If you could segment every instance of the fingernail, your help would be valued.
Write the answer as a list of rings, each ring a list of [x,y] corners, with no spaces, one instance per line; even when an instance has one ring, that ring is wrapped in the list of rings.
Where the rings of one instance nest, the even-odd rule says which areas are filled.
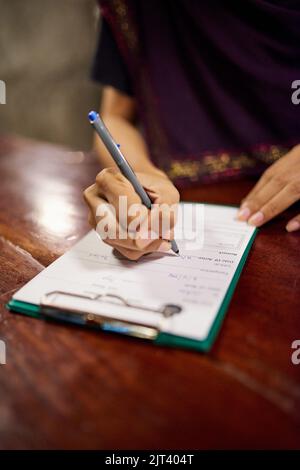
[[[244,221],[248,219],[250,215],[251,212],[249,208],[247,207],[242,208],[242,206],[237,215],[237,217],[238,219]]]
[[[300,229],[300,222],[299,222],[295,220],[291,221],[287,224],[286,229],[288,232],[292,232]]]
[[[264,218],[264,214],[260,211],[257,211],[253,216],[252,215],[248,221],[249,224],[254,226],[258,226],[259,225],[263,222]]]
[[[157,251],[160,252],[166,252],[170,250],[171,248],[171,243],[166,241],[163,241],[159,247]]]

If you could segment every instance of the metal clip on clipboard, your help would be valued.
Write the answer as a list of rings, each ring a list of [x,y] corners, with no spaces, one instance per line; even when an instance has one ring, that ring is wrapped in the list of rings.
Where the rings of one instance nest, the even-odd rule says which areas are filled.
[[[94,313],[86,312],[79,308],[70,308],[55,303],[55,301],[60,295],[68,297],[94,301],[103,301],[118,306],[113,300],[121,302],[119,305],[148,312],[156,313],[162,315],[162,318],[169,318],[176,314],[180,313],[182,309],[179,305],[171,304],[164,305],[160,308],[156,309],[149,307],[132,304],[118,295],[112,294],[98,294],[94,293],[88,294],[79,294],[62,291],[52,291],[43,296],[40,303],[40,312],[42,316],[49,319],[58,320],[101,329],[105,331],[115,332],[144,339],[155,340],[160,332],[160,328],[139,323],[121,320],[110,316]]]

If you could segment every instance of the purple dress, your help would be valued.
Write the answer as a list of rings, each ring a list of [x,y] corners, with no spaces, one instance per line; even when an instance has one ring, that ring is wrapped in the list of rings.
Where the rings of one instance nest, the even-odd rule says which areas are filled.
[[[295,1],[263,0],[223,1],[211,0],[207,2],[192,0],[100,0],[102,14],[109,24],[127,69],[152,160],[160,167],[179,185],[238,177],[249,174],[259,174],[300,140],[300,106],[292,102],[293,82],[300,79],[300,0]]]

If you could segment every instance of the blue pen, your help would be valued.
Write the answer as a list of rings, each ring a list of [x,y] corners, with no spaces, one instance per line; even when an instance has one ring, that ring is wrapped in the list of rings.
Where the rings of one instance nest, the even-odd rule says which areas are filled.
[[[90,122],[93,126],[99,136],[115,162],[121,172],[130,182],[138,195],[139,195],[141,199],[143,204],[149,209],[151,209],[151,200],[141,184],[138,180],[133,170],[121,152],[119,146],[116,144],[98,113],[91,111],[88,116]],[[179,250],[175,240],[171,240],[171,247],[175,254],[179,254]]]

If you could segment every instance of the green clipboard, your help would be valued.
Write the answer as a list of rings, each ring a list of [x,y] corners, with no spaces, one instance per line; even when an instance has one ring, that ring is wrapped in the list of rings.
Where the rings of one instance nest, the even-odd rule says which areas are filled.
[[[251,237],[240,261],[236,269],[233,277],[208,335],[204,340],[197,340],[162,332],[158,332],[149,336],[138,333],[140,327],[121,322],[112,322],[105,321],[88,324],[78,316],[75,317],[64,312],[57,316],[53,317],[55,320],[79,325],[92,327],[102,331],[115,333],[147,339],[151,339],[154,344],[178,348],[184,348],[196,350],[202,352],[207,352],[211,349],[219,331],[228,308],[230,302],[244,266],[248,255],[256,236],[258,230],[256,228]],[[39,319],[50,319],[45,314],[39,305],[19,301],[12,299],[5,305],[10,311],[22,314]]]

